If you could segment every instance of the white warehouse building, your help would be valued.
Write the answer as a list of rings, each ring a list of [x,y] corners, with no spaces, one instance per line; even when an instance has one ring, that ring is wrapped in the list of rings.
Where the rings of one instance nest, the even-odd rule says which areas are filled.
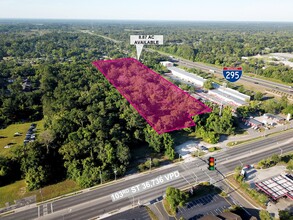
[[[165,67],[173,67],[173,63],[169,61],[162,61],[159,63]]]
[[[206,79],[203,78],[194,74],[190,73],[176,67],[168,67],[168,68],[174,76],[176,76],[186,81],[190,82],[194,84],[202,87]]]
[[[241,93],[238,91],[233,89],[220,86],[218,89],[219,91],[227,94],[241,100],[247,102],[245,101],[250,101],[250,99],[251,97],[245,94]]]

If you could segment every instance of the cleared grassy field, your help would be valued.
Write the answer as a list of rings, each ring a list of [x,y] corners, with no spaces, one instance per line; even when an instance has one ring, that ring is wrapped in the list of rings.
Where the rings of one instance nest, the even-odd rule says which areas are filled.
[[[34,195],[36,195],[37,199],[37,202],[39,202],[53,198],[62,195],[76,191],[82,189],[72,180],[66,180],[56,184],[51,185],[44,187],[40,190],[28,191],[26,189],[26,184],[24,180],[20,180],[6,186],[0,187],[0,207],[4,207],[6,202],[10,202],[10,203],[14,204],[14,200],[20,199],[26,197]]]
[[[17,124],[10,125],[6,128],[4,129],[0,129],[0,155],[7,156],[10,154],[10,150],[14,148],[19,145],[22,145],[25,138],[25,136],[29,128],[32,123],[30,121],[29,123]],[[44,127],[43,126],[44,122],[43,120],[35,122],[33,122],[37,124],[37,134],[43,131]],[[22,134],[21,136],[17,136],[13,137],[16,132],[18,132]],[[10,146],[10,148],[3,148],[6,146]]]

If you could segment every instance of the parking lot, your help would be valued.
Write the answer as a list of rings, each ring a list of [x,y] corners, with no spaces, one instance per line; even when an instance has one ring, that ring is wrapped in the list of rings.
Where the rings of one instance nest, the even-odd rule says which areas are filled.
[[[203,216],[206,215],[213,215],[215,216],[221,214],[224,210],[229,208],[232,204],[234,204],[230,198],[226,198],[226,199],[216,194],[210,194],[203,197],[194,200],[188,203],[183,207],[179,207],[178,210],[176,217],[178,220],[181,216],[185,219],[198,219]]]
[[[123,220],[130,220],[128,219],[137,220],[150,220],[151,218],[149,216],[147,211],[145,207],[135,207],[137,208],[130,209],[124,212],[105,218],[107,220],[118,220],[116,219]]]

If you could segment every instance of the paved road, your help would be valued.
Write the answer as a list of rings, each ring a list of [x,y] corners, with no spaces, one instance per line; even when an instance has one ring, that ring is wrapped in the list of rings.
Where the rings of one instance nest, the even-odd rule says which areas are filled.
[[[109,217],[105,218],[105,220],[139,220],[151,220],[145,207],[136,207],[136,208],[128,210],[128,211],[117,214]]]
[[[255,83],[257,80],[257,84],[262,86],[268,89],[273,89],[279,91],[285,92],[292,95],[293,93],[293,89],[286,85],[261,79],[242,75],[241,80],[251,83]],[[217,68],[213,66],[209,66],[208,64],[199,63],[197,62],[193,62],[189,60],[174,57],[178,60],[178,64],[189,68],[197,68],[202,70],[206,72],[214,71],[214,73],[222,75],[222,69]],[[151,52],[155,52],[163,54],[165,54],[161,52],[153,49],[147,48],[144,49]]]
[[[289,94],[293,94],[291,91],[293,89],[288,86],[278,83],[272,82],[270,81],[257,78],[258,79],[251,77],[242,75],[241,80],[246,81],[250,83],[256,83],[256,79],[257,80],[257,84],[265,87],[269,89],[272,89],[288,93]],[[214,73],[222,75],[223,74],[222,69],[217,68],[209,66],[205,64],[194,62],[182,59],[179,59],[178,64],[184,66],[191,68],[196,68],[200,69],[204,71],[210,72],[211,69],[212,71],[213,69]]]
[[[207,170],[207,156],[200,159],[193,159],[192,161],[163,167],[156,170],[150,173],[145,173],[132,175],[121,180],[114,184],[108,185],[101,188],[92,190],[70,197],[55,201],[46,205],[47,209],[47,213],[38,211],[40,207],[35,207],[31,206],[16,210],[16,213],[2,217],[1,219],[34,219],[38,217],[42,219],[87,219],[102,215],[109,212],[134,205],[140,204],[144,204],[164,194],[165,190],[167,186],[173,186],[179,188],[183,188],[190,187],[201,181],[211,181],[216,184],[223,181],[223,175],[233,171],[236,166],[243,164],[253,164],[260,160],[273,154],[285,153],[293,150],[293,131],[291,130],[275,136],[265,138],[256,142],[243,145],[242,147],[236,147],[220,152],[212,154],[217,160],[217,168],[219,172]],[[172,172],[178,170],[180,173],[180,178],[168,183],[163,184],[142,193],[131,198],[122,199],[117,202],[112,202],[110,195],[115,192],[152,179],[152,178]],[[276,145],[278,141],[279,146]]]

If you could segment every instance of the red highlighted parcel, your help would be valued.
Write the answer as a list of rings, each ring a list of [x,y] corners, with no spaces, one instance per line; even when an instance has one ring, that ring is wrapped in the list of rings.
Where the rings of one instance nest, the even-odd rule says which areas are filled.
[[[204,113],[210,112],[211,109],[176,86],[135,59],[131,58],[121,58],[121,59],[101,61],[94,61],[93,64],[121,94],[156,131],[156,132],[160,134],[171,131],[194,126],[195,124],[191,117],[192,116]]]

